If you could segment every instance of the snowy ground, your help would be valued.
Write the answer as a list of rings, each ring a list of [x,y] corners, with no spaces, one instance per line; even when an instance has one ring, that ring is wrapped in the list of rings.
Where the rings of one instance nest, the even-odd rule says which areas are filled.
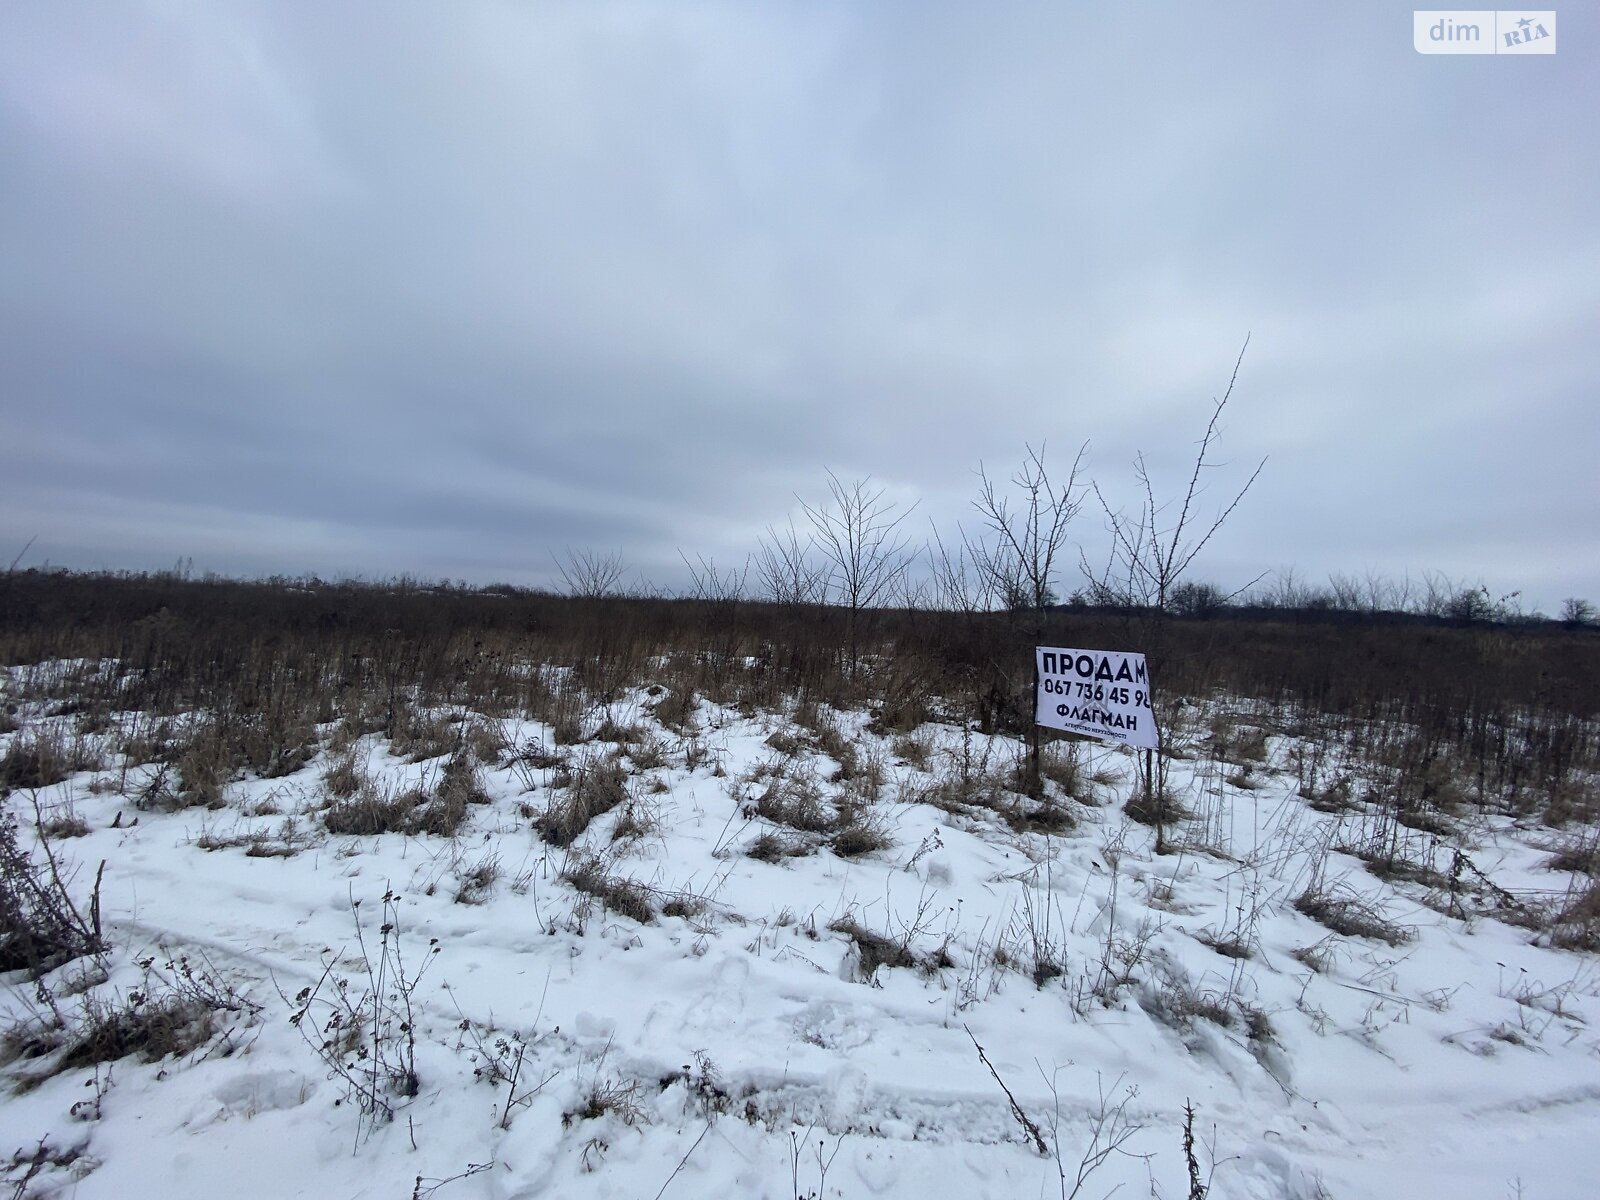
[[[146,1007],[203,992],[221,1001],[209,1040],[182,1055],[54,1070],[61,1051],[19,1055],[17,1031],[49,1027],[48,1006],[20,971],[0,996],[12,1030],[0,1140],[18,1196],[161,1197],[1005,1197],[1083,1195],[1189,1196],[1183,1108],[1194,1105],[1195,1161],[1213,1200],[1443,1196],[1456,1200],[1577,1200],[1600,1187],[1600,959],[1536,945],[1534,932],[1497,918],[1514,902],[1461,870],[1453,905],[1434,877],[1383,882],[1346,848],[1373,844],[1370,814],[1318,812],[1297,796],[1293,740],[1274,736],[1251,772],[1198,753],[1173,765],[1173,789],[1191,810],[1181,852],[1156,857],[1151,830],[1124,817],[1134,763],[1123,752],[1082,747],[1072,829],[1016,831],[1025,802],[994,790],[1018,747],[932,724],[906,739],[867,733],[864,714],[823,714],[857,760],[839,781],[838,741],[775,713],[746,715],[701,704],[691,738],[653,721],[659,689],[588,714],[646,735],[624,747],[628,802],[597,818],[569,850],[547,845],[533,824],[564,796],[562,766],[527,749],[555,751],[547,726],[496,722],[511,751],[478,772],[487,794],[458,837],[330,834],[324,826],[330,751],[287,778],[235,780],[222,809],[137,809],[156,767],[110,765],[7,801],[24,819],[77,816],[89,832],[53,842],[83,898],[102,859],[106,975],[89,959],[60,968],[46,982],[69,1028],[93,1005]],[[1500,820],[1464,831],[1471,864],[1512,897],[1565,890],[1572,878],[1544,867],[1553,834]],[[826,846],[832,834],[777,825],[764,812],[837,816],[840,800],[891,845],[847,859]],[[444,759],[407,762],[370,734],[353,748],[380,793],[438,784]],[[1335,933],[1293,906],[1310,889],[1406,940]],[[622,879],[645,885],[596,899],[564,876],[583,862],[600,891]],[[1413,852],[1448,874],[1452,851],[1402,830]],[[393,1086],[387,1067],[408,1068],[412,1032],[417,1095]],[[574,765],[617,748],[595,741],[561,750]],[[361,1018],[353,1038],[329,1024],[339,1006]],[[746,853],[764,833],[775,862]],[[1009,811],[958,801],[983,793]]]

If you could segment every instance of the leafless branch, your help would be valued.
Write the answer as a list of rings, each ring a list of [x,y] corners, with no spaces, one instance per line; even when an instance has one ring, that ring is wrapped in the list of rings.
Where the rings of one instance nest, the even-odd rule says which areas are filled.
[[[983,466],[979,465],[980,493],[972,504],[995,539],[992,543],[968,540],[965,545],[988,590],[1008,608],[1041,610],[1055,599],[1051,581],[1071,523],[1080,511],[1085,489],[1076,481],[1087,450],[1087,442],[1079,450],[1063,483],[1056,484],[1045,465],[1045,447],[1026,446],[1026,460],[1010,480],[1017,493],[1016,499],[1003,493]]]
[[[809,538],[803,542],[792,521],[783,532],[770,526],[760,543],[752,564],[761,594],[773,602],[785,604],[801,604],[820,603],[826,599],[827,583],[827,568],[813,557],[813,543]]]
[[[568,546],[563,557],[556,558],[556,565],[569,595],[580,598],[599,598],[617,593],[619,582],[627,567],[621,551],[601,553],[587,549],[574,549]]]

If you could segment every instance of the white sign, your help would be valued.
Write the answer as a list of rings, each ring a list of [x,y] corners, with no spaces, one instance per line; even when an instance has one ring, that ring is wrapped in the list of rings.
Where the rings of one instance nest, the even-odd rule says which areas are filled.
[[[1154,748],[1158,745],[1147,667],[1143,654],[1092,650],[1037,647],[1038,687],[1036,699],[1036,723],[1047,727],[1088,736],[1119,745]]]

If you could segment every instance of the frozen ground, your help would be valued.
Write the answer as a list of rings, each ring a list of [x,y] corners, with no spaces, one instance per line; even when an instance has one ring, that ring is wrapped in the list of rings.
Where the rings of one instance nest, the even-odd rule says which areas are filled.
[[[1200,734],[1170,782],[1191,815],[1174,831],[1181,850],[1157,857],[1151,829],[1124,816],[1134,764],[1123,752],[1079,747],[1073,801],[1050,785],[1070,829],[1001,788],[1018,746],[931,724],[909,737],[868,733],[865,714],[744,714],[700,704],[691,735],[653,720],[659,688],[589,712],[585,731],[625,737],[557,748],[539,723],[462,721],[489,732],[476,771],[484,792],[457,836],[328,833],[330,750],[293,775],[230,782],[223,807],[161,811],[157,768],[120,759],[7,801],[25,824],[76,816],[88,832],[52,842],[82,900],[102,859],[101,913],[110,953],[53,971],[44,994],[19,971],[6,976],[7,1063],[0,1143],[17,1196],[134,1197],[933,1197],[1190,1196],[1183,1109],[1192,1103],[1195,1165],[1213,1200],[1440,1196],[1458,1200],[1580,1200],[1600,1187],[1600,960],[1540,945],[1517,913],[1574,881],[1545,867],[1554,834],[1501,819],[1462,828],[1465,862],[1441,839],[1300,797],[1308,759],[1295,739],[1273,735],[1250,770],[1210,755]],[[182,1054],[61,1068],[59,1023],[199,996],[215,1010],[210,1036]],[[560,850],[535,830],[613,755],[627,798]],[[369,734],[350,748],[371,797],[440,785],[446,758],[407,761]],[[1294,906],[1306,894],[1364,929],[1339,933]],[[1353,851],[1382,846],[1401,867],[1380,880]],[[860,844],[835,841],[850,817]]]

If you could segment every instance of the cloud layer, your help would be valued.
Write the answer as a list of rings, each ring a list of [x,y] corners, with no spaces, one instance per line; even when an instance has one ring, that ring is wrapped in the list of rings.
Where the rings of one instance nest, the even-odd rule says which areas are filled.
[[[1004,470],[1042,440],[1063,458],[1082,441],[1107,492],[1131,501],[1129,461],[1141,449],[1174,489],[1247,332],[1253,337],[1231,408],[1216,496],[1268,454],[1262,479],[1197,571],[1231,585],[1286,563],[1306,573],[1440,570],[1555,608],[1563,595],[1600,595],[1594,390],[1600,375],[1600,144],[1591,133],[1597,57],[1574,10],[1555,57],[1421,57],[1411,49],[1410,12],[1387,5],[1115,5],[826,4],[60,5],[39,0],[0,11],[0,471],[0,544],[74,566],[161,567],[184,555],[221,572],[362,573],[546,581],[563,546],[617,549],[658,583],[681,578],[678,549],[734,561],[824,485],[824,470],[876,479],[944,525],[964,516],[979,461]],[[1088,519],[1078,529],[1093,558],[1106,538]]]

